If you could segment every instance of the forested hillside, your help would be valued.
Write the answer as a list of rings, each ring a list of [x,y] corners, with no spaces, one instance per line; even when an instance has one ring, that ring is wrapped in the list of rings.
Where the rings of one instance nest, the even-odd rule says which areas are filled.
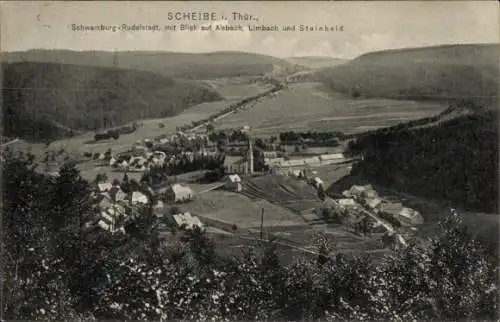
[[[493,111],[471,113],[429,125],[419,124],[415,127],[402,125],[388,129],[381,129],[361,136],[349,145],[349,151],[354,154],[364,155],[364,159],[353,168],[354,172],[375,180],[378,183],[405,192],[421,196],[450,202],[454,205],[465,207],[466,209],[487,212],[497,212],[498,202],[498,113]]]
[[[384,97],[421,100],[427,99],[434,100],[443,100],[463,98],[469,98],[486,104],[491,108],[496,108],[495,102],[490,99],[498,96],[498,58],[500,54],[500,45],[492,44],[479,45],[451,45],[410,49],[392,50],[369,53],[361,56],[345,64],[319,71],[317,75],[325,84],[333,90],[349,93],[355,97]]]
[[[74,64],[101,67],[112,67],[154,72],[164,76],[192,79],[211,79],[227,77],[248,76],[260,75],[273,72],[275,64],[281,68],[293,68],[292,64],[280,59],[265,55],[250,53],[226,51],[227,52],[199,53],[158,52],[152,51],[125,51],[121,52],[93,51],[41,50],[29,50],[31,51],[4,53],[0,56],[2,61],[11,62],[19,62],[24,61],[54,63]]]
[[[91,130],[118,125],[142,118],[155,117],[165,117],[175,115],[192,105],[204,102],[218,100],[223,98],[212,89],[187,81],[181,81],[151,73],[132,70],[60,64],[25,62],[23,63],[2,64],[3,85],[2,90],[3,102],[2,107],[3,113],[4,135],[35,140],[53,138],[80,130]]]

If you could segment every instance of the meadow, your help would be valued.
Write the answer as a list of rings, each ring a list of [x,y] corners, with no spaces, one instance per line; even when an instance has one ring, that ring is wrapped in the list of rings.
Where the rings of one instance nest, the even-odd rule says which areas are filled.
[[[298,83],[290,85],[286,90],[280,92],[274,97],[257,102],[253,108],[230,115],[218,121],[214,124],[217,129],[239,128],[244,124],[250,125],[254,136],[265,136],[274,135],[279,132],[292,130],[299,131],[341,131],[347,133],[355,133],[362,132],[368,129],[379,128],[397,124],[403,121],[436,115],[445,109],[446,105],[439,103],[384,99],[365,99],[361,98],[355,99],[342,93],[328,92],[318,83]]]

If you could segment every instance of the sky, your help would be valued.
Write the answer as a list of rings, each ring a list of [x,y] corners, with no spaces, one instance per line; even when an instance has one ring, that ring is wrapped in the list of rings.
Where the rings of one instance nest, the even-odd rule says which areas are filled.
[[[498,43],[500,38],[499,23],[499,3],[495,1],[441,1],[341,2],[264,2],[194,2],[76,2],[10,1],[1,3],[0,18],[1,23],[0,44],[2,51],[15,51],[35,49],[103,50],[110,51],[145,50],[187,52],[205,52],[229,50],[252,52],[280,57],[305,56],[320,56],[351,59],[367,52],[387,49],[461,43]],[[84,25],[117,25],[128,24],[159,25],[162,31],[72,31],[71,24]],[[246,26],[267,25],[302,25],[313,26],[344,27],[343,31],[278,32],[252,31]],[[216,20],[208,22],[182,20],[170,21],[168,14],[177,12],[213,12]],[[238,25],[244,28],[240,31],[200,31],[200,25]],[[165,31],[163,26],[177,24],[197,25],[198,31]],[[235,21],[232,16],[233,12],[252,15],[256,19],[249,21]]]

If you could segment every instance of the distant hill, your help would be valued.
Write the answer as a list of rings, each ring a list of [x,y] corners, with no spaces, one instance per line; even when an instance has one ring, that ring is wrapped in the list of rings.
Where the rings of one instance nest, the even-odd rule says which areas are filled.
[[[48,63],[25,62],[2,64],[3,85],[2,89],[3,103],[3,135],[36,140],[55,138],[77,132],[98,129],[101,125],[108,127],[130,122],[142,118],[174,116],[189,106],[204,102],[222,99],[220,95],[212,89],[189,81],[181,81],[149,72],[121,69]]]
[[[349,93],[354,96],[381,97],[424,100],[423,99],[435,100],[465,98],[493,106],[498,96],[498,58],[500,54],[500,45],[494,44],[473,44],[471,45],[447,45],[431,47],[381,51],[365,54],[345,64],[331,68],[326,68],[318,71],[318,77],[329,87],[334,90]],[[485,103],[485,99],[490,101]]]
[[[91,51],[44,50],[29,50],[31,51],[3,53],[0,56],[3,62],[21,62],[26,61],[33,62],[56,63],[72,64],[101,67],[113,67],[153,72],[169,77],[193,79],[210,79],[228,77],[262,75],[273,72],[277,65],[282,69],[293,68],[292,64],[284,60],[265,55],[251,53],[227,51],[208,53],[188,53],[141,51],[125,51],[121,52]]]
[[[298,65],[307,67],[312,69],[332,67],[347,63],[349,60],[345,59],[317,56],[302,56],[300,57],[292,57],[286,58],[286,61],[290,62],[290,63]]]

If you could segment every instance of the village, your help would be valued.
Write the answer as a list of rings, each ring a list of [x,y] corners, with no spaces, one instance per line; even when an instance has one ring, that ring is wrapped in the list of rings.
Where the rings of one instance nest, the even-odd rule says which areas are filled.
[[[341,227],[353,234],[379,240],[381,247],[397,247],[406,245],[405,239],[423,223],[422,215],[414,210],[381,197],[371,185],[362,186],[354,185],[339,196],[329,196],[327,192],[328,186],[315,169],[334,167],[348,174],[356,160],[343,156],[342,147],[327,146],[317,150],[318,145],[310,140],[301,140],[292,145],[281,142],[279,135],[266,138],[253,138],[249,126],[217,132],[208,122],[203,133],[198,125],[195,130],[183,131],[179,129],[176,134],[137,141],[129,151],[114,154],[109,150],[103,153],[85,154],[91,161],[112,173],[122,174],[122,179],[108,180],[105,173],[96,177],[94,194],[96,218],[95,225],[112,233],[125,233],[125,227],[147,211],[160,220],[162,234],[167,236],[172,229],[192,229],[196,227],[210,232],[234,234],[236,227],[248,228],[248,231],[285,229],[293,227],[301,229],[326,229],[330,227]],[[242,209],[235,209],[233,214],[228,213],[241,197],[250,198],[252,202],[245,213],[240,215]],[[286,209],[287,216],[273,221],[272,205]],[[224,200],[225,206],[211,209],[211,195]],[[266,222],[259,216],[258,202],[266,202]],[[308,142],[315,148],[307,149]],[[282,192],[286,197],[275,197]],[[242,221],[251,220],[247,225]]]

